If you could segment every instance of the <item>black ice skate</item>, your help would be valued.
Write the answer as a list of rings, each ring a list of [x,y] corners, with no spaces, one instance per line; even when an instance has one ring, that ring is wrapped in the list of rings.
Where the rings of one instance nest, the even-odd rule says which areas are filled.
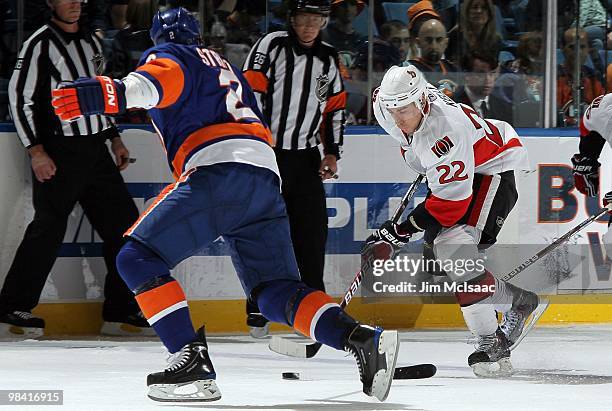
[[[509,376],[514,372],[510,360],[510,356],[509,343],[504,333],[498,328],[495,333],[489,335],[477,337],[476,347],[476,351],[471,354],[468,358],[468,364],[473,370],[474,374],[480,377],[492,378]]]
[[[513,350],[535,324],[548,306],[548,301],[540,301],[539,297],[534,293],[517,287],[507,283],[506,285],[511,291],[513,295],[513,300],[511,309],[507,312],[502,314],[502,322],[500,326],[501,330],[506,336],[510,345],[510,350]]]
[[[369,326],[359,325],[351,332],[346,342],[345,350],[351,352],[355,357],[358,364],[361,380],[363,384],[363,391],[366,395],[375,397],[382,402],[387,398],[393,377],[399,348],[399,339],[397,331],[385,331],[380,328],[373,328]]]
[[[24,311],[14,311],[0,315],[0,337],[9,338],[36,338],[43,335],[45,326],[45,322],[42,318],[34,317],[30,312]]]
[[[137,312],[132,314],[116,316],[106,316],[100,332],[102,335],[113,336],[156,336],[154,329],[150,325],[140,310]]]
[[[269,336],[269,332],[270,322],[260,313],[248,313],[247,318],[247,326],[249,326],[249,334],[254,338],[259,339],[264,338]]]
[[[221,394],[215,382],[216,374],[208,353],[204,326],[198,330],[197,340],[186,345],[171,357],[168,368],[161,372],[149,374],[147,378],[147,384],[149,388],[148,397],[156,401],[169,402],[196,402],[213,401],[221,399]]]

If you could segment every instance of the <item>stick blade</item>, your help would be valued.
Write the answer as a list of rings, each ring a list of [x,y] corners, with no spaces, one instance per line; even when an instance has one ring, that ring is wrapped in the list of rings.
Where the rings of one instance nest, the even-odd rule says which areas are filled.
[[[411,366],[397,367],[396,366],[393,379],[421,379],[433,377],[436,374],[437,370],[436,366],[432,364],[419,364]]]
[[[316,342],[308,344],[304,344],[278,336],[272,336],[269,343],[269,349],[274,352],[280,354],[297,358],[310,358],[317,354],[317,353],[321,347],[320,343]]]

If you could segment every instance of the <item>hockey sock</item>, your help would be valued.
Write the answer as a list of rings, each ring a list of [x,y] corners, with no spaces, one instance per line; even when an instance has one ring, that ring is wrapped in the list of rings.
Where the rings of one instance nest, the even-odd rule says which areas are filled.
[[[470,285],[479,286],[489,289],[488,291],[466,292],[456,292],[456,296],[457,300],[460,305],[466,324],[472,333],[476,335],[489,335],[494,333],[498,326],[497,317],[494,308],[492,304],[491,297],[494,293],[490,290],[492,285],[496,284],[495,279],[490,272],[486,271],[478,277],[467,282]]]
[[[162,259],[142,244],[132,241],[128,241],[117,255],[117,267],[121,276],[128,286],[135,293],[137,302],[144,315],[170,353],[177,352],[185,345],[196,340],[196,335],[191,321],[188,307],[184,292],[178,282],[170,276],[169,269]]]
[[[498,327],[497,317],[494,309],[492,305],[485,302],[487,301],[482,301],[482,302],[467,306],[462,306],[461,308],[465,322],[469,330],[475,335],[483,336],[495,333]]]
[[[455,293],[457,300],[461,307],[468,306],[482,301],[493,295],[493,291],[495,283],[495,279],[490,272],[485,270],[483,274],[471,280],[467,281],[467,285],[482,288],[482,291],[471,291],[473,292],[461,291]]]
[[[288,280],[274,280],[266,283],[258,289],[256,293],[257,303],[262,314],[269,320],[289,325],[301,333],[321,343],[340,350],[344,349],[346,337],[358,325],[357,321],[348,316],[332,298],[332,297],[321,291],[313,289],[300,282]]]

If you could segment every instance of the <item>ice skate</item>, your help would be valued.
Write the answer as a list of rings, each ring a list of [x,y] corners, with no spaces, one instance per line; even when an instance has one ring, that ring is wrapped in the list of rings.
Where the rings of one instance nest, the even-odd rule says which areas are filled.
[[[548,301],[544,300],[540,301],[539,297],[534,293],[517,287],[510,284],[506,284],[513,294],[513,301],[511,309],[507,312],[502,314],[502,322],[500,326],[501,330],[505,334],[510,345],[509,349],[513,350],[518,344],[533,327],[548,306]]]
[[[262,314],[258,313],[249,313],[247,317],[247,326],[249,326],[249,333],[253,338],[260,339],[265,338],[269,336],[269,331],[270,323]]]
[[[476,376],[488,378],[495,378],[509,376],[514,372],[510,360],[509,342],[504,334],[499,327],[494,334],[477,337],[476,350],[468,358],[468,363]]]
[[[383,401],[387,398],[393,377],[399,348],[399,339],[397,331],[385,331],[380,328],[373,328],[369,326],[359,325],[352,331],[347,340],[345,350],[351,352],[355,357],[358,364],[361,380],[363,384],[363,392],[368,395],[376,397],[378,400]]]
[[[35,317],[30,312],[24,311],[15,311],[1,315],[0,316],[0,338],[36,338],[41,336],[44,334],[45,322],[42,318]]]
[[[148,397],[156,401],[169,402],[198,402],[213,401],[221,399],[221,394],[215,382],[216,374],[208,353],[204,326],[198,330],[196,341],[188,344],[170,358],[169,365],[164,371],[151,374],[147,376],[147,384],[149,388]]]
[[[113,318],[106,318],[102,326],[100,333],[107,336],[155,336],[156,334],[153,328],[152,328],[140,310],[136,313],[125,316]]]

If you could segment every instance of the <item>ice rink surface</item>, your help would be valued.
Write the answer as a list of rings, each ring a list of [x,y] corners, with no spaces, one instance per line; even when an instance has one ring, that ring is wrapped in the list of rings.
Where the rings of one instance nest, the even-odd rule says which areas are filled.
[[[431,379],[395,381],[386,403],[380,403],[362,394],[356,365],[353,357],[324,347],[314,359],[300,360],[281,356],[268,350],[267,342],[244,337],[209,337],[210,352],[218,375],[218,384],[223,396],[220,401],[200,404],[157,403],[146,398],[146,374],[164,369],[166,354],[160,343],[152,341],[83,340],[0,342],[0,389],[64,389],[64,406],[38,406],[0,407],[0,409],[33,410],[113,410],[265,410],[443,410],[447,411],[468,410],[612,410],[612,326],[582,326],[558,328],[538,328],[530,334],[512,356],[516,374],[510,378],[501,380],[485,380],[474,377],[465,360],[474,348],[466,343],[468,331],[426,331],[402,332],[402,343],[398,365],[407,365],[423,362],[435,363],[439,369],[437,375]],[[281,374],[288,371],[299,372],[302,378],[298,381],[282,380]]]

